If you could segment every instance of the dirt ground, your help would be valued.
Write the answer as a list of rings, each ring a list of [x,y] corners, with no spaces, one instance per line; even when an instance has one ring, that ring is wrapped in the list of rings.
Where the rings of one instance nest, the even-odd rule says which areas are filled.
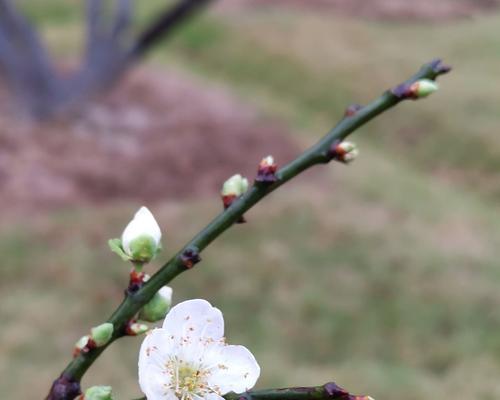
[[[399,20],[444,20],[454,18],[470,17],[479,12],[487,12],[500,6],[500,0],[420,0],[416,1],[408,0],[224,0],[224,6],[229,8],[234,7],[292,6],[304,9],[320,9],[323,13],[326,9],[338,13],[368,18]]]
[[[109,95],[70,120],[40,125],[20,119],[12,111],[8,101],[0,101],[0,206],[12,209],[33,209],[58,207],[82,203],[128,200],[142,202],[218,193],[221,183],[232,174],[240,172],[252,177],[261,158],[272,153],[280,163],[292,159],[298,152],[283,126],[264,120],[242,103],[221,90],[194,82],[190,78],[171,71],[160,72],[145,68],[136,70]]]

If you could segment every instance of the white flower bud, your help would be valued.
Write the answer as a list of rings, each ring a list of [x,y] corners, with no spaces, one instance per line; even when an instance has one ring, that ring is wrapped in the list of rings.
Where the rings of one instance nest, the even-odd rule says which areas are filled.
[[[227,180],[223,185],[221,193],[222,196],[234,196],[238,197],[244,194],[248,190],[249,184],[247,179],[243,177],[238,173]]]
[[[150,322],[156,322],[164,319],[166,315],[170,309],[172,301],[172,289],[167,286],[163,286],[155,295],[150,302],[146,304],[140,312],[139,319]]]
[[[124,231],[121,239],[124,252],[134,261],[142,263],[146,263],[150,261],[154,258],[160,247],[161,231],[152,213],[145,207],[141,207],[132,220],[127,226]]]
[[[355,160],[359,155],[359,151],[357,147],[354,143],[348,141],[344,141],[334,146],[333,153],[336,159],[344,163],[349,163]]]
[[[344,142],[339,143],[337,147],[337,148],[345,153],[347,153],[352,152],[352,151],[357,149],[357,146],[352,142],[346,141],[342,141]]]

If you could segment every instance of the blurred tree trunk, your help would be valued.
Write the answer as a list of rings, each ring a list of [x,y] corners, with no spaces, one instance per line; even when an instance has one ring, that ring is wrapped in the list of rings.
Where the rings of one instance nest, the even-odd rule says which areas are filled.
[[[79,106],[94,96],[108,89],[122,77],[125,71],[141,58],[156,44],[201,8],[212,0],[181,0],[158,13],[158,17],[137,36],[131,33],[131,22],[133,15],[133,0],[86,0],[87,26],[86,50],[82,64],[75,72],[65,77],[59,72],[35,29],[20,12],[11,0],[0,0],[0,71],[9,88],[23,109],[32,117],[38,119],[47,119]]]

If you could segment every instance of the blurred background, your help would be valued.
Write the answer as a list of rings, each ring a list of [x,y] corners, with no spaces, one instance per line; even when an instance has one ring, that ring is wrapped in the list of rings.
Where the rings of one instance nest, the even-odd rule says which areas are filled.
[[[173,282],[175,303],[197,296],[208,300],[224,312],[228,341],[248,346],[262,365],[259,387],[321,384],[333,380],[352,391],[387,400],[418,400],[451,397],[486,400],[500,397],[500,217],[499,213],[500,125],[500,46],[498,1],[318,0],[222,0],[160,44],[109,91],[70,114],[40,122],[23,116],[3,84],[0,95],[0,243],[1,265],[0,394],[8,399],[42,399],[51,383],[69,361],[75,341],[110,314],[122,299],[129,268],[108,250],[107,240],[120,234],[136,210],[145,204],[153,211],[164,232],[164,251],[148,272],[153,271],[220,211],[219,188],[225,179],[238,171],[253,177],[259,160],[272,153],[281,165],[320,138],[341,117],[347,104],[368,102],[415,72],[424,63],[438,56],[454,66],[453,73],[441,79],[442,89],[426,101],[407,102],[361,129],[354,137],[362,155],[351,167],[335,164],[315,169],[279,190],[246,215],[249,223],[234,227],[205,251],[202,263]],[[78,63],[85,43],[83,2],[62,0],[19,1],[22,10],[41,33],[62,71]],[[119,400],[138,397],[137,358],[141,338],[121,340],[107,350],[85,377],[82,385],[112,384]],[[135,25],[144,26],[165,6],[165,0],[136,1]]]

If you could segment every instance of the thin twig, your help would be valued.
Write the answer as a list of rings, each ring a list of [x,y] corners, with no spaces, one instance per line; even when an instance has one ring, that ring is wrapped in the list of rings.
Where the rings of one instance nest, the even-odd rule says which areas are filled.
[[[393,90],[388,90],[375,100],[364,107],[357,109],[355,113],[349,113],[326,135],[316,144],[304,152],[296,159],[276,172],[277,179],[275,183],[269,184],[256,184],[250,190],[212,221],[164,265],[141,289],[134,293],[129,293],[121,304],[107,321],[114,324],[114,334],[112,339],[106,346],[95,349],[87,353],[82,353],[71,361],[55,384],[61,380],[73,384],[78,383],[89,368],[106,348],[115,340],[125,335],[124,331],[127,324],[135,315],[154,295],[159,289],[170,282],[178,275],[190,268],[186,264],[184,254],[195,251],[200,252],[240,219],[252,207],[269,194],[304,171],[315,165],[327,163],[332,160],[331,148],[336,143],[343,140],[353,132],[382,113],[408,98],[402,94],[401,88],[408,87],[413,83],[421,79],[436,79],[439,75],[449,72],[450,68],[442,64],[439,59],[423,66],[417,74]],[[53,400],[67,400],[63,397],[47,397]]]
[[[322,386],[306,387],[297,387],[277,389],[273,389],[253,390],[238,394],[234,393],[229,393],[222,397],[226,400],[367,400],[371,398],[363,395],[353,395],[341,388],[333,382],[330,382]],[[146,396],[135,400],[147,400]]]
[[[155,22],[148,26],[146,30],[140,34],[135,44],[130,51],[130,56],[134,59],[144,55],[157,42],[162,39],[190,17],[195,14],[214,0],[181,0],[171,8],[164,11]]]

